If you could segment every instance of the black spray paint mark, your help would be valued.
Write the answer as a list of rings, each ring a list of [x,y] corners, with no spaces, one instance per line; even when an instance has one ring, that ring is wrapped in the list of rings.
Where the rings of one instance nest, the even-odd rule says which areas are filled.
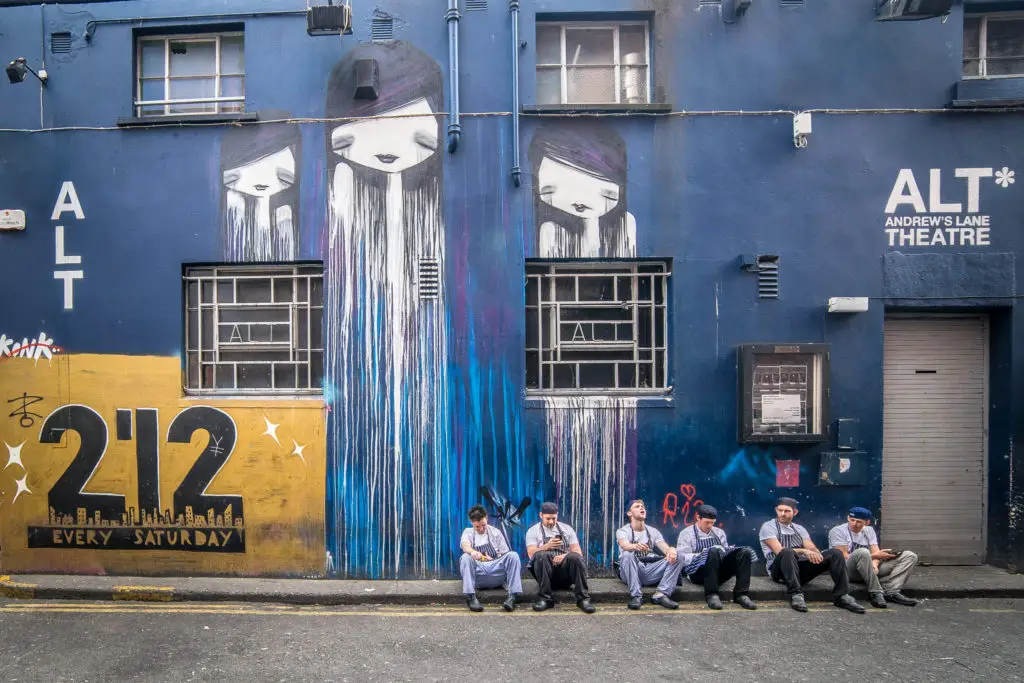
[[[115,422],[116,428],[116,438],[119,440],[132,440],[131,410],[118,408],[116,411],[116,418]]]
[[[39,396],[29,395],[24,392],[21,396],[6,400],[9,405],[20,401],[21,405],[15,406],[13,411],[9,415],[10,418],[18,417],[20,427],[25,428],[34,426],[35,418],[43,419],[42,415],[29,411],[28,407],[33,405],[42,401],[43,397]]]

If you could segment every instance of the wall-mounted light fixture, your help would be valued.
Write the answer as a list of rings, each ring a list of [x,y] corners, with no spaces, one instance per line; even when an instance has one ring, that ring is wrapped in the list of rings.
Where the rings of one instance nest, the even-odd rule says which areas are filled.
[[[37,72],[27,65],[25,58],[19,57],[8,64],[5,70],[9,79],[10,83],[15,84],[24,81],[27,72],[31,73],[44,85],[47,83],[48,75],[44,67]]]
[[[828,313],[854,313],[867,312],[869,309],[869,297],[830,297],[828,300]]]

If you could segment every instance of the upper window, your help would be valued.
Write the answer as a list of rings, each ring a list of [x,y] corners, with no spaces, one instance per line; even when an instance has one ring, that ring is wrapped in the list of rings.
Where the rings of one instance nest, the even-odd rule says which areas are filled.
[[[323,265],[221,265],[187,267],[185,272],[186,334],[186,388],[190,393],[257,394],[274,394],[321,393],[324,368],[322,336],[323,300]]]
[[[643,22],[607,23],[564,23],[538,22],[536,38],[537,58],[537,104],[646,104],[650,102],[648,24]]]
[[[244,111],[244,41],[242,32],[211,34],[159,36],[140,36],[137,40],[137,79],[134,103],[136,116],[236,113]]]
[[[552,262],[528,261],[526,273],[526,384],[528,390],[546,393],[588,393],[661,394],[668,389],[667,341],[669,264],[661,261]]]
[[[969,15],[964,18],[963,58],[963,78],[995,78],[1024,76],[1024,14],[1003,14]]]

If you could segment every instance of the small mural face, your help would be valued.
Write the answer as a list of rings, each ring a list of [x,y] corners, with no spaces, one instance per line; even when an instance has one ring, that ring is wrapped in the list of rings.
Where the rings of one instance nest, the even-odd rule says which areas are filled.
[[[179,398],[180,367],[177,358],[62,355],[60,364],[38,365],[28,359],[13,359],[2,367],[4,384],[31,398],[36,424],[28,424],[17,414],[0,423],[0,437],[9,458],[0,475],[0,559],[10,571],[95,571],[153,573],[297,574],[315,576],[323,573],[324,437],[323,411],[318,402],[282,402],[271,407],[235,402],[198,406]]]

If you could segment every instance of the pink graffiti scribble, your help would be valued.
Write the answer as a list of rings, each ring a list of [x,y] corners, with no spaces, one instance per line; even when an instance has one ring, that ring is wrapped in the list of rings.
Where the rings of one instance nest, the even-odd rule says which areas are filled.
[[[679,516],[683,526],[689,526],[695,522],[694,516],[697,507],[703,504],[703,500],[695,499],[696,493],[696,487],[692,484],[682,484],[679,489],[685,499],[680,508],[679,497],[671,491],[664,496],[662,507],[663,516],[662,525],[671,522],[673,528],[680,528],[675,519]]]

